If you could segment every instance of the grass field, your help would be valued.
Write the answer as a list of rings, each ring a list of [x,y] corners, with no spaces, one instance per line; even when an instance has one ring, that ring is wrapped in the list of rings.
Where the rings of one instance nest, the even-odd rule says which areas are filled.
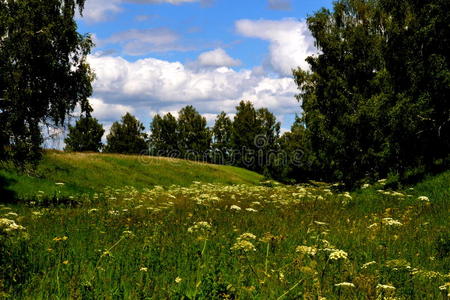
[[[163,186],[146,189],[128,187],[108,188],[77,201],[77,206],[41,205],[39,192],[33,202],[0,205],[0,266],[0,297],[15,299],[293,299],[447,299],[450,289],[450,205],[450,171],[401,191],[388,191],[381,182],[351,193],[338,192],[332,185],[297,186],[241,184],[213,183],[195,183],[187,186],[187,180],[178,179],[186,186]],[[55,175],[54,180],[70,180],[69,175],[60,178]],[[57,155],[69,165],[64,155]],[[120,180],[111,181],[118,187]],[[208,169],[215,166],[201,166]],[[123,178],[129,184],[130,178]]]
[[[126,186],[132,186],[139,189],[152,187],[158,185],[162,186],[179,185],[186,186],[195,181],[210,183],[237,184],[256,184],[263,179],[261,175],[247,170],[229,166],[222,166],[175,159],[113,154],[81,153],[67,153],[49,150],[35,172],[31,175],[25,175],[18,172],[12,167],[0,168],[0,179],[4,182],[0,187],[14,192],[17,199],[28,199],[41,191],[46,195],[51,196],[57,193],[64,196],[86,193],[91,194],[102,190],[106,187],[120,188]],[[57,183],[65,183],[61,186],[55,185]]]

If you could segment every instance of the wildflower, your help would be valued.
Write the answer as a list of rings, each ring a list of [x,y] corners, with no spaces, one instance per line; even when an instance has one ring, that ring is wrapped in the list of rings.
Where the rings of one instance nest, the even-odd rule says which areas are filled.
[[[329,258],[331,260],[338,260],[342,259],[343,260],[347,260],[348,258],[348,253],[342,250],[337,250],[335,249],[334,251],[330,253]]]
[[[383,224],[389,226],[402,226],[403,224],[397,220],[390,218],[383,218],[382,221]]]
[[[374,223],[370,225],[366,228],[370,229],[373,229],[377,227],[378,225],[378,223]]]
[[[128,230],[124,230],[126,231],[123,231],[123,236],[126,237],[132,237],[133,236],[133,232]]]
[[[201,222],[196,222],[193,226],[189,227],[188,230],[189,233],[200,232],[206,232],[210,231],[212,227],[208,222],[204,221],[199,221]]]
[[[366,189],[370,187],[370,185],[366,183],[367,184],[363,184],[361,188],[364,189]]]
[[[56,183],[55,184],[55,185],[60,186],[66,185],[64,184],[66,183],[58,182]]]
[[[304,254],[308,255],[313,256],[317,253],[317,249],[315,247],[303,246],[297,246],[296,251],[298,253]]]
[[[368,262],[362,265],[361,269],[366,269],[370,266],[376,264],[376,263],[375,261],[371,261],[369,262]]]
[[[230,208],[232,210],[240,211],[241,209],[242,208],[236,205],[231,205]]]
[[[8,217],[16,217],[19,215],[17,213],[13,212],[9,212],[3,216]]]
[[[176,277],[175,279],[175,283],[177,283],[177,284],[181,283],[183,279],[180,277]]]
[[[246,208],[245,210],[249,212],[259,212],[255,209],[251,208]]]
[[[335,284],[335,287],[349,287],[353,288],[356,286],[352,283],[348,282],[343,282]]]
[[[40,217],[44,214],[40,211],[33,211],[32,214],[34,217]]]
[[[254,234],[250,233],[246,232],[248,233],[244,233],[240,235],[237,239],[238,241],[243,240],[255,240],[256,238],[256,236]]]
[[[0,231],[2,231],[6,233],[6,234],[11,233],[16,231],[25,230],[26,228],[18,224],[13,220],[12,220],[5,218],[0,218]]]
[[[426,196],[419,196],[418,199],[420,201],[426,202],[430,202],[429,198]]]
[[[68,262],[70,261],[66,260],[62,262],[64,265],[68,265],[70,263]]]
[[[376,288],[377,290],[388,291],[395,291],[396,289],[395,287],[391,285],[377,284]]]
[[[141,267],[139,270],[142,272],[147,272],[148,270],[148,268],[146,267]]]
[[[314,221],[315,224],[320,225],[324,225],[322,226],[327,225],[329,224],[327,223],[318,221]]]
[[[382,185],[385,185],[387,180],[388,179],[380,179],[379,181],[378,179],[378,183]]]
[[[445,285],[439,286],[439,290],[444,291],[446,291],[450,289],[450,282],[446,282],[448,283],[443,284]]]
[[[346,192],[342,194],[342,196],[350,200],[352,200],[353,199],[349,192]]]
[[[241,251],[245,252],[256,251],[256,249],[254,245],[249,241],[245,240],[238,240],[231,248],[231,250],[236,251]]]

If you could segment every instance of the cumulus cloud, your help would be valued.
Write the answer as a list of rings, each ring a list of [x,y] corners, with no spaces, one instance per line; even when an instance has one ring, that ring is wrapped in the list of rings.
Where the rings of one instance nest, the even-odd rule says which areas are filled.
[[[83,13],[83,19],[89,22],[98,22],[105,21],[112,15],[120,12],[122,9],[120,5],[122,2],[122,0],[90,0],[86,2],[85,7]]]
[[[241,64],[240,60],[236,59],[234,59],[230,56],[227,54],[225,50],[221,48],[218,48],[211,51],[205,52],[199,55],[197,61],[200,66],[209,67],[223,67],[221,66],[230,67],[237,66]]]
[[[93,109],[93,116],[98,119],[104,122],[112,122],[120,119],[122,115],[123,115],[127,112],[132,113],[134,112],[134,107],[130,106],[118,104],[111,104],[105,103],[104,99],[96,98],[91,98],[89,101]]]
[[[244,19],[236,22],[235,26],[238,33],[244,36],[265,40],[269,42],[269,51],[268,64],[273,70],[285,76],[291,76],[292,69],[299,67],[307,70],[309,67],[305,59],[317,51],[314,45],[314,40],[305,22],[299,21],[292,19],[285,19],[277,21],[267,20],[250,20]]]
[[[233,113],[240,100],[250,100],[258,107],[266,107],[278,115],[298,113],[299,105],[294,96],[297,92],[297,88],[292,78],[269,78],[251,70],[242,70],[236,71],[227,67],[192,69],[179,62],[172,62],[151,58],[142,59],[132,62],[120,57],[90,55],[89,61],[96,74],[96,80],[94,84],[94,115],[103,121],[117,120],[127,111],[134,112],[146,122],[156,113],[176,112],[184,106],[191,105],[195,107],[212,122],[216,114],[223,110],[228,113]]]
[[[293,9],[292,8],[292,0],[268,0],[268,5],[270,9],[275,10],[279,10],[284,11]]]

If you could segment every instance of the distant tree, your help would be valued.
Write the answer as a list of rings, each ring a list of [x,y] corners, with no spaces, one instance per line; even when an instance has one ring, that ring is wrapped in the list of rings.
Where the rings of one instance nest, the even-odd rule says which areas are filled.
[[[225,163],[229,161],[232,147],[231,143],[231,139],[233,126],[232,122],[225,112],[221,112],[217,117],[214,125],[212,129],[213,139],[213,144],[212,146],[214,154],[213,161],[216,163]]]
[[[179,111],[178,122],[178,145],[182,155],[184,158],[199,159],[203,159],[210,149],[211,141],[211,134],[207,124],[206,118],[202,117],[193,106],[186,106]]]
[[[277,159],[279,147],[278,142],[280,131],[281,124],[276,119],[275,115],[266,108],[261,108],[256,111],[256,118],[258,126],[258,135],[255,141],[258,153],[258,169],[260,170],[268,176],[273,178],[273,175],[271,174],[275,164],[279,163]]]
[[[65,141],[66,146],[65,149],[67,151],[75,151],[79,152],[86,151],[99,152],[102,148],[102,144],[101,140],[103,135],[105,131],[102,126],[98,121],[98,120],[89,116],[81,116],[74,126],[69,125],[69,133]]]
[[[107,137],[107,144],[105,148],[105,152],[113,153],[132,154],[138,154],[142,153],[148,149],[147,140],[147,135],[144,131],[145,129],[142,123],[129,113],[127,113],[122,117],[121,122],[114,122]]]
[[[243,154],[247,151],[247,154],[254,153],[257,149],[255,143],[255,139],[260,132],[259,127],[259,123],[257,119],[256,111],[253,105],[250,101],[241,101],[236,108],[236,114],[233,121],[231,141],[234,150]],[[237,161],[237,165],[241,166],[245,166],[245,158],[241,155],[238,157],[236,157]]]
[[[157,114],[153,119],[150,125],[151,134],[150,135],[149,142],[151,150],[152,155],[164,156],[177,157],[179,156],[178,145],[178,123],[175,117],[172,114],[168,113],[162,117]]]
[[[93,75],[86,60],[93,44],[89,36],[83,36],[78,33],[75,18],[77,12],[82,13],[85,0],[18,0],[14,1],[0,1],[0,155],[0,159],[13,159],[16,163],[35,162],[41,157],[40,147],[42,142],[41,125],[63,126],[67,115],[79,105],[84,113],[92,110],[87,99],[92,93],[92,85]]]
[[[276,152],[277,147],[276,142],[279,136],[280,124],[276,120],[275,116],[271,112],[264,108],[256,110],[251,102],[242,100],[236,108],[236,114],[234,118],[232,129],[231,143],[233,148],[236,162],[238,166],[244,167],[261,172],[268,172],[267,167],[270,162],[270,152]]]
[[[280,137],[278,141],[281,153],[279,157],[282,161],[278,163],[272,172],[275,178],[284,181],[288,181],[293,180],[297,182],[301,181],[305,181],[312,178],[318,178],[314,172],[315,168],[313,167],[314,159],[314,155],[311,151],[309,143],[306,137],[306,128],[301,118],[296,116],[295,120],[291,127],[290,131],[286,132]]]

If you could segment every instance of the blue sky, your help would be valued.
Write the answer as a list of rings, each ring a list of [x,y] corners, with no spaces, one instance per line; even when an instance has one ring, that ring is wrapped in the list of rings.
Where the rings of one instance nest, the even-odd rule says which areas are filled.
[[[311,1],[267,0],[87,0],[83,17],[78,19],[80,33],[91,33],[97,45],[88,59],[97,76],[91,101],[95,115],[107,128],[122,115],[128,111],[134,114],[148,127],[153,115],[157,113],[176,112],[185,105],[193,105],[207,118],[209,125],[213,124],[215,116],[223,110],[233,116],[234,108],[240,100],[252,100],[256,107],[266,107],[277,115],[284,130],[288,130],[296,113],[300,113],[300,105],[295,99],[296,88],[291,75],[291,69],[299,66],[303,68],[309,67],[303,60],[317,51],[304,19],[322,7],[331,7],[331,1],[319,0]]]

